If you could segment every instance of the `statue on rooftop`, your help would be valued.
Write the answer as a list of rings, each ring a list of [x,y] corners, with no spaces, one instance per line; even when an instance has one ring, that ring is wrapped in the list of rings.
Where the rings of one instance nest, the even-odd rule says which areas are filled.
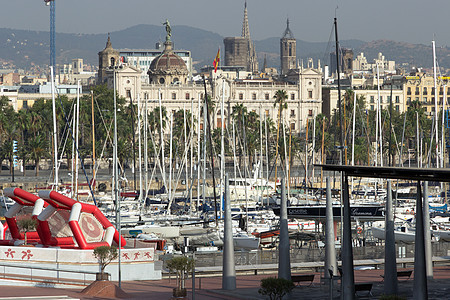
[[[171,35],[171,27],[169,22],[167,18],[166,21],[162,24],[165,25],[166,33],[167,31],[166,40],[169,41],[170,41]]]

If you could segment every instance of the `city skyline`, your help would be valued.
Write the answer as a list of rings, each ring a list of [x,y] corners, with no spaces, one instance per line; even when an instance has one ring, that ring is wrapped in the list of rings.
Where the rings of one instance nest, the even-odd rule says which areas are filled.
[[[296,39],[312,42],[323,42],[333,38],[333,19],[336,15],[338,19],[339,38],[343,40],[348,39],[356,39],[367,41],[384,39],[429,45],[434,38],[438,46],[450,45],[450,34],[445,27],[446,12],[450,10],[450,2],[445,0],[434,0],[432,3],[418,0],[404,1],[381,0],[377,1],[339,0],[306,1],[282,0],[277,2],[268,0],[247,0],[251,37],[255,40],[281,36],[285,28],[286,17],[290,19],[290,26]],[[170,0],[154,3],[144,0],[123,1],[113,0],[79,1],[56,0],[56,32],[85,34],[114,32],[139,24],[161,25],[168,18],[172,25],[187,25],[217,33],[225,37],[240,35],[242,26],[244,0],[219,2],[207,0],[194,0],[190,1]],[[43,0],[17,0],[3,3],[0,15],[0,28],[6,28],[45,31],[49,31],[49,7],[46,7]]]

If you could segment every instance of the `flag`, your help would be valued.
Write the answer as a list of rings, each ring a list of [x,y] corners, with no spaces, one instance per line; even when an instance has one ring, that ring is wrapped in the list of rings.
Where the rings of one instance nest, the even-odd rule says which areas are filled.
[[[215,74],[216,73],[220,60],[220,48],[219,48],[216,56],[213,62],[214,70]]]

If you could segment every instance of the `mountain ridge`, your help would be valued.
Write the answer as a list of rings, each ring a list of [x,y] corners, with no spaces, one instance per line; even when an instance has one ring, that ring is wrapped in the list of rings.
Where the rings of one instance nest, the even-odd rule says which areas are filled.
[[[24,69],[40,67],[45,70],[49,60],[49,33],[45,31],[22,30],[7,28],[0,28],[0,61],[4,65]],[[381,52],[389,60],[394,60],[398,66],[404,62],[414,66],[432,68],[432,57],[431,46],[387,40],[379,40],[367,42],[361,40],[354,39],[340,41],[341,47],[350,48],[354,50],[354,58],[362,51],[370,62]],[[174,49],[190,50],[196,70],[205,65],[211,65],[219,47],[223,49],[223,36],[207,30],[181,25],[177,25],[172,27]],[[107,34],[80,34],[56,33],[56,58],[57,64],[69,64],[73,58],[82,58],[86,64],[98,66],[98,52],[105,48],[107,38]],[[166,34],[163,26],[155,25],[141,24],[110,33],[113,49],[155,49],[156,42],[164,40]],[[329,54],[334,48],[334,42],[309,42],[297,39],[297,57],[300,62],[312,57],[315,62],[320,58],[322,66],[329,63]],[[279,37],[272,37],[261,40],[255,40],[254,42],[261,67],[266,56],[268,67],[279,67],[280,63],[279,52]],[[436,51],[439,65],[445,69],[450,68],[450,47],[438,47]]]

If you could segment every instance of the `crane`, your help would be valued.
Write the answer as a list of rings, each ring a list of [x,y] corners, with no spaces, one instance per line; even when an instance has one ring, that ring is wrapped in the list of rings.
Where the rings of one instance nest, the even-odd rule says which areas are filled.
[[[56,67],[55,58],[55,0],[44,0],[46,6],[50,6],[50,66]]]

